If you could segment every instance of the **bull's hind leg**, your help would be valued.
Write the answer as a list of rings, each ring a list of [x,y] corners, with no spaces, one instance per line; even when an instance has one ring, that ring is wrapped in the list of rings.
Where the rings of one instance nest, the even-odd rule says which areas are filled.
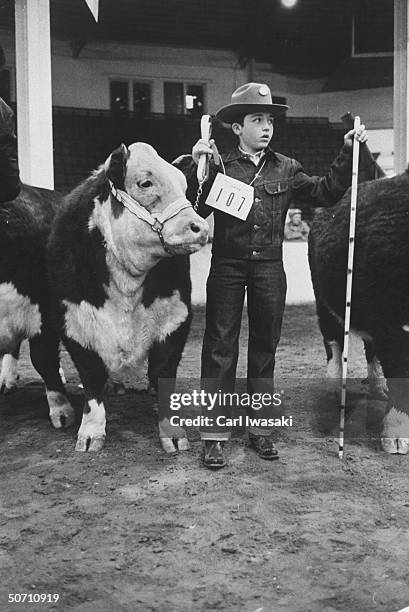
[[[0,394],[6,394],[11,392],[16,389],[19,376],[18,373],[18,361],[20,349],[20,342],[12,352],[12,353],[3,355],[0,377]]]
[[[176,379],[177,369],[180,362],[189,331],[192,317],[190,312],[187,320],[163,342],[159,342],[154,344],[149,353],[148,376],[151,387],[158,393],[159,411],[159,432],[162,448],[167,452],[172,452],[185,450],[189,449],[189,443],[184,429],[180,427],[171,425],[169,419],[169,415],[170,395],[174,392]]]
[[[327,378],[337,381],[337,385],[341,378],[342,374],[342,354],[344,343],[344,330],[340,322],[336,320],[335,316],[329,311],[325,305],[317,301],[317,311],[320,329],[322,334],[327,357]],[[367,366],[369,389],[370,395],[377,399],[387,399],[388,395],[388,391],[386,382],[379,359],[377,357],[373,341],[369,338],[363,339]]]
[[[388,410],[383,421],[383,429],[381,435],[382,449],[391,454],[407,454],[409,450],[409,338],[404,336],[405,332],[400,333],[377,342],[377,350],[384,373],[387,379],[389,394]]]
[[[367,365],[368,379],[370,395],[375,399],[385,400],[388,399],[388,387],[383,372],[381,364],[376,355],[374,344],[372,340],[364,339],[364,346]]]
[[[50,420],[55,428],[68,427],[74,423],[75,418],[74,411],[67,397],[59,371],[59,342],[58,338],[50,328],[43,321],[42,332],[29,340],[31,362],[44,381],[46,388],[46,392],[49,409]]]
[[[329,311],[325,304],[316,297],[317,313],[319,325],[322,335],[327,358],[327,378],[339,381],[342,375],[342,361],[343,339],[343,330],[340,324]]]
[[[101,450],[104,444],[106,435],[106,426],[105,409],[103,401],[104,388],[108,378],[108,374],[105,366],[101,358],[93,351],[84,348],[75,341],[64,337],[63,342],[72,360],[78,371],[84,389],[85,399],[81,424],[78,432],[75,450],[81,452]]]

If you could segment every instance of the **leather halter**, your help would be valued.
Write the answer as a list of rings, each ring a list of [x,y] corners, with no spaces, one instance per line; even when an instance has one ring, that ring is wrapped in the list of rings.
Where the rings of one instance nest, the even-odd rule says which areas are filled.
[[[163,248],[169,254],[173,254],[165,242],[163,237],[162,230],[165,222],[174,217],[181,211],[187,208],[191,208],[191,203],[183,196],[175,200],[165,207],[162,212],[154,216],[137,201],[124,191],[116,188],[109,179],[111,195],[134,215],[143,221],[150,225],[151,229],[157,233]]]

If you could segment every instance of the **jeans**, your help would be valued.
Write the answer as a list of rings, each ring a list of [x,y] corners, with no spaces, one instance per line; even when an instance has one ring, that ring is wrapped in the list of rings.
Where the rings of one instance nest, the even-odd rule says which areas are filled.
[[[213,256],[207,284],[206,323],[202,352],[202,366],[201,371],[202,387],[209,392],[233,392],[238,358],[240,327],[246,287],[249,330],[247,372],[247,392],[251,394],[257,392],[268,392],[272,395],[274,391],[273,381],[276,349],[280,338],[286,293],[286,278],[282,261],[223,258]],[[228,439],[230,435],[228,428],[215,424],[218,416],[232,417],[231,407],[219,404],[215,405],[211,412],[205,407],[202,414],[213,418],[213,424],[201,429],[201,439]],[[247,415],[259,418],[270,418],[274,416],[274,406],[259,410],[247,409]],[[253,433],[267,435],[271,432],[271,428],[252,428]]]

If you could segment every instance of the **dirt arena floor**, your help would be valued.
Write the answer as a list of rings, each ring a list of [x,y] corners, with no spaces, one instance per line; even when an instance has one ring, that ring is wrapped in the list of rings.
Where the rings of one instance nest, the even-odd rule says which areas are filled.
[[[409,604],[409,457],[388,456],[379,451],[378,435],[385,402],[368,400],[361,343],[353,343],[346,450],[343,462],[337,458],[337,397],[323,378],[325,358],[312,305],[287,306],[278,358],[278,377],[292,377],[285,387],[286,412],[294,418],[294,426],[277,433],[281,460],[273,463],[262,461],[247,447],[242,431],[236,430],[229,451],[229,467],[215,473],[201,468],[198,432],[190,429],[191,450],[178,455],[167,455],[160,449],[150,395],[133,392],[108,399],[107,444],[100,454],[74,453],[76,428],[55,432],[49,423],[43,389],[24,352],[19,391],[0,399],[1,422],[0,579],[0,611],[56,610],[78,612],[207,612],[215,609],[234,612],[395,612]],[[194,324],[179,373],[186,378],[198,376],[204,309],[196,306]],[[64,355],[64,368],[79,424],[82,400],[76,373]],[[13,594],[59,594],[58,603],[8,603],[8,595]],[[246,329],[244,325],[239,375],[245,375]]]

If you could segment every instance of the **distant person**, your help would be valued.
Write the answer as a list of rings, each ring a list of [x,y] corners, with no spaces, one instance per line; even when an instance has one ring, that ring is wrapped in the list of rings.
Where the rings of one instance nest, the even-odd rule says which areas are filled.
[[[13,111],[1,97],[0,100],[0,202],[4,202],[12,200],[16,198],[20,191],[21,186],[17,155],[17,140],[15,132],[14,115]]]
[[[288,220],[285,225],[284,232],[284,238],[291,241],[296,240],[302,240],[307,241],[309,232],[309,227],[307,223],[302,220],[302,213],[300,209],[293,209],[288,212]]]

